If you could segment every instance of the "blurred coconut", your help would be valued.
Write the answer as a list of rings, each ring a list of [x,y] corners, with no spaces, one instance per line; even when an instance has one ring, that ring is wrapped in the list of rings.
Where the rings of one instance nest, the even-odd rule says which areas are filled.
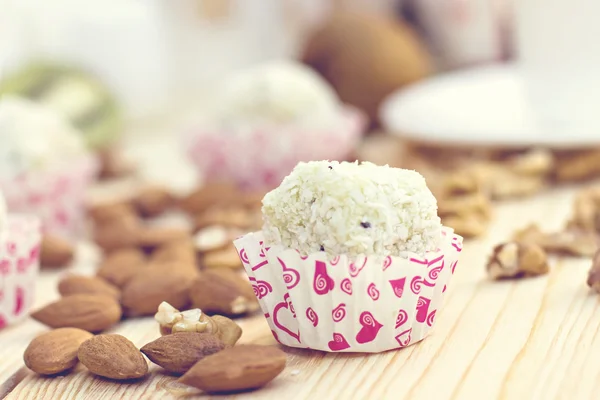
[[[108,147],[118,139],[122,129],[122,122],[120,110],[113,96],[103,84],[85,71],[60,65],[41,63],[35,63],[15,71],[0,82],[0,95],[9,94],[17,95],[45,105],[64,115],[82,134],[87,145],[92,149],[100,149]]]
[[[355,106],[365,111],[371,120],[372,125],[377,125],[377,114],[380,103],[388,95],[397,89],[427,76],[432,69],[429,55],[416,34],[403,22],[376,15],[341,12],[335,14],[308,39],[302,58],[304,62],[311,66],[323,75],[337,91],[342,101]]]

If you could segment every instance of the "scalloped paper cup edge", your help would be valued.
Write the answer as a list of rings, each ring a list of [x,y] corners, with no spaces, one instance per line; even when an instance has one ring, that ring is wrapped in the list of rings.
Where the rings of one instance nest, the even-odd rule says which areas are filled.
[[[36,279],[38,274],[41,236],[39,219],[33,216],[25,215],[9,215],[7,222],[7,227],[0,236],[0,329],[17,322],[27,316],[34,302]]]
[[[83,232],[85,224],[85,204],[88,188],[94,181],[99,171],[100,165],[98,158],[93,155],[86,155],[71,162],[43,171],[38,171],[11,179],[0,181],[0,188],[5,196],[8,208],[11,212],[33,214],[40,218],[43,230],[55,234],[68,237],[75,237]]]
[[[424,258],[416,255],[407,258],[395,257],[361,257],[351,261],[345,254],[328,261],[326,253],[320,252],[301,257],[297,251],[280,246],[264,247],[262,232],[250,233],[233,241],[249,278],[264,315],[276,340],[286,346],[334,352],[354,352],[373,353],[402,348],[418,342],[425,338],[434,324],[436,313],[442,303],[445,291],[457,265],[462,247],[462,237],[455,234],[451,228],[444,227],[442,244],[438,251],[427,253]]]
[[[211,129],[207,126],[200,125],[196,128],[190,130],[183,135],[183,143],[188,157],[207,180],[232,179],[244,188],[254,188],[275,187],[299,162],[326,159],[336,159],[343,160],[349,156],[356,147],[365,129],[365,118],[361,110],[346,105],[341,112],[342,117],[340,127],[324,129],[296,127],[292,124],[279,127],[266,127],[261,129],[247,130],[232,133],[221,129]]]

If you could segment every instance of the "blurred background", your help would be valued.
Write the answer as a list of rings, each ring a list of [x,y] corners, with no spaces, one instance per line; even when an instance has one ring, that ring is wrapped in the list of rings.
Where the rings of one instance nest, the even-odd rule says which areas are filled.
[[[115,176],[145,163],[141,173],[171,185],[183,176],[183,163],[193,182],[230,179],[243,188],[268,188],[277,184],[298,161],[317,159],[365,160],[419,169],[435,188],[439,177],[477,165],[485,166],[471,174],[488,183],[484,192],[490,199],[530,195],[554,183],[594,178],[600,171],[595,145],[600,143],[595,107],[600,102],[600,51],[590,43],[599,31],[592,18],[598,7],[590,0],[544,2],[535,0],[111,0],[81,2],[73,0],[0,0],[0,96],[17,94],[61,112],[82,134],[92,150],[103,159],[102,176]],[[516,161],[539,166],[534,174],[513,168]],[[502,189],[488,188],[500,173],[507,183]]]

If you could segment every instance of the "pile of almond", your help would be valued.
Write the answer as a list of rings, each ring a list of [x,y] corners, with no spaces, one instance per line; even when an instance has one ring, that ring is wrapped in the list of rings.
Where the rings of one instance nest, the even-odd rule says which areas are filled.
[[[93,373],[111,379],[134,379],[147,375],[148,367],[143,355],[170,372],[184,374],[180,381],[207,391],[237,390],[261,386],[279,374],[285,365],[285,354],[278,349],[255,346],[233,346],[241,336],[241,328],[230,318],[246,315],[260,309],[252,288],[242,271],[242,265],[232,241],[243,232],[261,229],[260,207],[262,194],[241,193],[232,184],[209,184],[180,199],[161,187],[146,187],[127,200],[93,206],[89,211],[94,241],[105,255],[94,276],[67,274],[59,281],[58,288],[61,298],[31,313],[32,318],[55,329],[34,339],[24,355],[27,367],[41,374],[52,375],[69,370],[79,361]],[[128,339],[116,334],[93,335],[112,327],[124,318],[155,315],[164,336],[138,350]],[[41,256],[43,266],[54,268],[68,265],[73,260],[75,251],[72,245],[63,239],[47,236],[43,240]],[[152,223],[156,218],[173,211],[187,216],[191,229]]]
[[[211,393],[217,393],[253,389],[263,386],[279,375],[285,368],[287,359],[286,354],[275,346],[235,345],[242,334],[241,328],[231,319],[219,315],[209,316],[199,309],[192,309],[181,312],[168,303],[162,302],[155,316],[162,336],[139,349],[127,338],[118,334],[101,334],[95,336],[86,330],[72,327],[56,328],[37,337],[30,343],[24,354],[24,360],[27,367],[38,374],[49,375],[67,373],[80,363],[95,375],[119,381],[143,378],[149,374],[148,364],[144,356],[170,373],[182,375],[177,382]]]

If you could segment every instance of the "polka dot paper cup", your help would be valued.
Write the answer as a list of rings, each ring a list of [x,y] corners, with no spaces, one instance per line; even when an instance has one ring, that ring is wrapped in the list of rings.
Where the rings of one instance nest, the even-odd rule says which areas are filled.
[[[26,173],[12,179],[0,181],[0,189],[4,194],[9,212],[31,214],[40,218],[43,231],[66,237],[75,237],[83,232],[84,227],[85,211],[85,200],[88,187],[93,183],[99,170],[99,162],[95,156],[86,156],[51,170]]]
[[[36,278],[39,270],[40,241],[41,237],[39,220],[32,216],[24,216],[9,215],[7,223],[7,229],[0,234],[0,329],[16,322],[25,317],[33,304],[34,299]]]
[[[360,257],[352,262],[345,254],[328,261],[325,252],[314,253],[302,258],[297,251],[279,246],[264,247],[262,232],[249,233],[234,242],[264,314],[276,340],[283,345],[332,352],[356,352],[373,353],[402,348],[423,340],[431,330],[448,285],[458,263],[462,245],[462,237],[454,234],[451,228],[443,228],[443,242],[438,251],[428,253],[423,257]]]
[[[323,130],[316,129],[308,130],[293,126],[273,127],[269,129],[241,130],[235,132],[203,129],[194,129],[186,135],[185,142],[186,150],[191,160],[207,180],[233,180],[242,188],[253,189],[262,189],[275,187],[288,175],[298,162],[324,159],[335,160],[346,160],[355,150],[364,132],[365,126],[365,116],[356,109],[348,107],[344,109],[342,120],[339,127]]]

